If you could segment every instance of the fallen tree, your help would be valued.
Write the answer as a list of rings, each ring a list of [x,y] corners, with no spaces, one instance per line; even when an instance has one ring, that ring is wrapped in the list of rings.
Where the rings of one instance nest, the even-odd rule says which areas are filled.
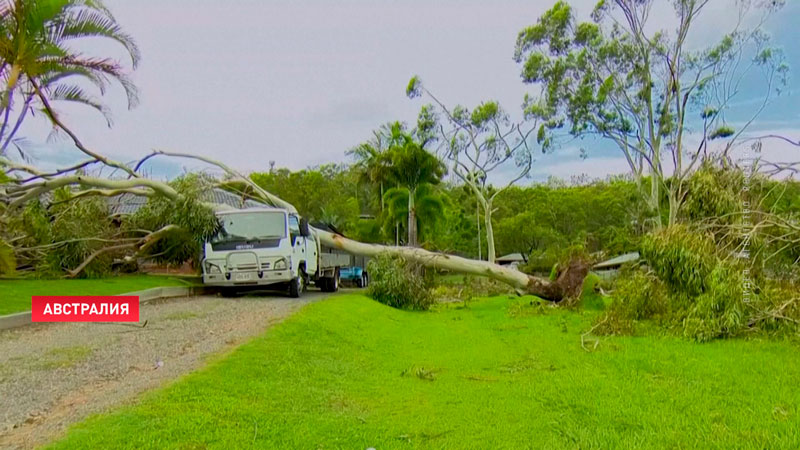
[[[343,236],[315,228],[314,231],[322,244],[355,255],[373,257],[381,253],[389,253],[400,256],[425,267],[459,273],[487,277],[510,285],[520,293],[535,295],[549,301],[558,302],[567,299],[576,298],[580,295],[584,279],[588,273],[590,265],[582,259],[574,259],[565,268],[561,270],[554,281],[547,279],[528,275],[516,270],[493,263],[430,251],[414,247],[390,246],[364,243],[348,239]],[[241,183],[240,193],[292,212],[298,212],[293,205],[268,192],[237,171],[219,162],[206,158],[184,153],[176,153],[157,151],[146,157],[148,159],[158,155],[196,159],[215,166],[223,170],[230,181]]]
[[[488,262],[428,251],[420,248],[389,246],[358,242],[324,230],[313,229],[321,243],[352,254],[371,257],[383,253],[395,254],[426,267],[458,273],[487,277],[510,285],[520,293],[535,295],[547,300],[557,302],[580,295],[583,280],[588,272],[589,266],[585,261],[574,260],[563,269],[554,281],[527,275],[519,271]],[[67,187],[73,189],[72,200],[89,196],[106,196],[127,193],[151,197],[158,196],[174,202],[182,200],[182,196],[166,183],[143,178],[136,171],[141,166],[141,162],[126,172],[130,177],[126,180],[116,180],[75,174],[76,170],[56,171],[44,173],[32,167],[17,164],[5,159],[5,171],[11,180],[1,192],[9,211],[21,207],[27,202],[53,190]],[[148,159],[158,156],[189,158],[199,160],[221,169],[225,174],[225,180],[221,184],[229,188],[233,186],[247,196],[296,213],[296,208],[291,204],[263,189],[242,174],[220,162],[191,154],[156,151],[144,158]],[[166,230],[154,230],[135,241],[121,243],[98,250],[77,267],[70,270],[66,276],[75,277],[99,254],[132,249],[137,256],[167,234]],[[203,204],[215,211],[228,210],[229,206],[210,203]],[[31,174],[26,178],[9,176],[20,172]],[[98,159],[96,163],[106,165],[109,159]],[[111,166],[116,168],[122,163],[114,162]]]
[[[427,267],[453,272],[486,277],[505,283],[515,288],[519,293],[535,295],[544,299],[556,302],[571,298],[577,298],[581,292],[583,281],[589,270],[589,264],[579,259],[572,260],[566,269],[561,271],[555,281],[527,275],[517,270],[484,261],[474,260],[457,256],[428,251],[420,248],[389,246],[357,242],[327,231],[315,229],[321,243],[352,254],[373,257],[383,253],[391,253]]]

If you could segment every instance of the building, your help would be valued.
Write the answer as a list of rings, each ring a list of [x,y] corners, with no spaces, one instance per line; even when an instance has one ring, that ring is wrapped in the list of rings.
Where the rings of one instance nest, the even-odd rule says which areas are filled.
[[[496,258],[495,262],[500,265],[505,266],[509,266],[516,269],[521,265],[527,263],[527,258],[520,253],[513,253]]]
[[[616,277],[621,266],[627,263],[631,263],[639,260],[640,256],[639,252],[633,252],[624,254],[597,264],[593,266],[593,271],[603,279],[610,279]]]
[[[224,204],[237,209],[258,208],[270,207],[272,206],[219,188],[214,188],[204,192],[201,196],[200,200],[211,203]],[[112,216],[129,215],[135,213],[147,203],[149,197],[126,193],[108,199],[109,211]]]

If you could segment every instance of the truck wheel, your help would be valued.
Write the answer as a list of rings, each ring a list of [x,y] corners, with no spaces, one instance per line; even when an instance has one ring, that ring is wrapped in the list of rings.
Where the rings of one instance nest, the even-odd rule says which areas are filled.
[[[337,272],[330,280],[329,287],[330,285],[330,291],[328,292],[337,292],[339,288],[339,276]]]
[[[295,278],[289,282],[289,296],[292,298],[298,298],[302,295],[305,290],[306,284],[306,280],[305,273],[301,270],[296,278]]]
[[[356,286],[359,288],[363,288],[364,286],[364,280],[363,276],[356,280]]]

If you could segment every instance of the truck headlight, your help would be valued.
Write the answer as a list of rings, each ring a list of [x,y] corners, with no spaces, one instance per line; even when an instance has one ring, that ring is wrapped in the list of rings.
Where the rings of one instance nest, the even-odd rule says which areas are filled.
[[[280,258],[274,263],[273,268],[275,270],[283,270],[287,269],[287,262],[285,258]]]
[[[221,274],[222,270],[219,264],[220,263],[215,263],[207,261],[206,262],[205,264],[206,268],[206,273],[213,274]]]

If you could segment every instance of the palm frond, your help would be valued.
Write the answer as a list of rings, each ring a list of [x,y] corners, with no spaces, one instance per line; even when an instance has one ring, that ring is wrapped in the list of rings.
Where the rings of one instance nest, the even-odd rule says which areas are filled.
[[[123,31],[119,25],[114,19],[104,12],[88,9],[84,9],[68,14],[63,24],[60,28],[60,40],[68,40],[87,37],[104,37],[115,41],[121,44],[127,51],[131,59],[131,63],[134,69],[138,66],[141,56],[140,50],[131,36]]]
[[[57,101],[64,101],[82,104],[94,108],[102,114],[106,120],[109,127],[113,125],[112,118],[110,112],[105,106],[88,94],[81,88],[79,86],[66,84],[59,84],[50,92],[49,96],[50,100]]]

